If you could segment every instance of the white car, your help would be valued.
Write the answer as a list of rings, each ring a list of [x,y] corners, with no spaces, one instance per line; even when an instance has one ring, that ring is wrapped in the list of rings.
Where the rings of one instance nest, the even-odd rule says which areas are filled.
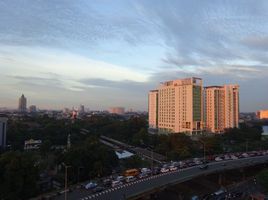
[[[114,180],[116,181],[112,181],[112,187],[116,187],[121,185],[124,184],[120,181]]]
[[[131,182],[136,180],[137,179],[133,176],[127,176],[125,180],[127,183]]]
[[[216,156],[215,161],[222,161],[223,159],[219,157],[217,157]]]
[[[161,168],[160,172],[161,170],[161,173],[164,173],[169,172],[169,168]]]
[[[246,153],[244,153],[243,152],[242,157],[246,158],[250,156]]]
[[[151,173],[151,169],[147,168],[142,168],[141,170],[141,174],[142,173],[150,174]]]
[[[233,160],[237,160],[239,158],[237,156],[233,155],[231,155],[231,159]]]
[[[119,176],[115,179],[118,181],[124,181],[125,179],[125,177],[123,176]]]
[[[178,168],[172,165],[169,167],[170,172],[171,171],[176,171]]]

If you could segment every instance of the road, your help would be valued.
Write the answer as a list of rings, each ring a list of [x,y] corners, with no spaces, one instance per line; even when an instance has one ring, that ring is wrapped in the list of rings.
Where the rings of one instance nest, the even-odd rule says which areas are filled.
[[[208,163],[209,167],[205,170],[201,170],[198,166],[182,169],[175,171],[161,174],[138,180],[134,182],[123,185],[115,188],[111,188],[104,191],[95,195],[91,195],[85,190],[82,191],[76,190],[68,194],[68,200],[78,200],[76,199],[84,200],[122,200],[135,197],[136,196],[153,190],[159,188],[183,182],[194,178],[202,175],[209,174],[225,170],[239,168],[262,163],[268,162],[268,155],[263,156],[253,157],[246,158],[242,158],[237,160],[230,160],[218,162]],[[62,195],[55,198],[55,199],[60,200],[64,200],[64,195]]]

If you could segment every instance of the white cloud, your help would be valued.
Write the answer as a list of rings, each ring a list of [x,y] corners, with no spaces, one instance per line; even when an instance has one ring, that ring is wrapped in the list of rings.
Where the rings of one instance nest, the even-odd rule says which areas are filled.
[[[84,86],[79,80],[84,79],[96,79],[96,78],[114,81],[126,81],[124,80],[139,82],[146,82],[149,76],[135,70],[129,69],[125,67],[91,59],[83,56],[60,50],[34,47],[22,47],[0,46],[0,52],[6,56],[0,57],[0,67],[1,73],[10,76],[24,76],[46,78],[55,77],[58,73],[58,78],[66,88],[76,90]]]

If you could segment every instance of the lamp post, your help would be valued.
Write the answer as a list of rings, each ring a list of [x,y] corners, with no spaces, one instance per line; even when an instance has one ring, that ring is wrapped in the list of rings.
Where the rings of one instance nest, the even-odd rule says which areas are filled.
[[[72,167],[69,165],[65,165],[65,163],[63,163],[63,164],[65,168],[65,200],[67,200],[67,194],[68,180],[68,168]]]

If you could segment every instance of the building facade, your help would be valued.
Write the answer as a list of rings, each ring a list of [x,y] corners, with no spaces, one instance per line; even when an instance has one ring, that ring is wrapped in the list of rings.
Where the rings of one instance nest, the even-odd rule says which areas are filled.
[[[268,110],[261,110],[257,111],[257,118],[260,119],[268,119]]]
[[[149,123],[149,129],[157,129],[158,125],[158,90],[151,90],[149,93],[148,97],[149,101],[147,102],[149,102],[148,107]]]
[[[7,122],[7,118],[3,117],[0,117],[0,148],[5,149],[6,145],[6,138]]]
[[[230,128],[238,128],[239,122],[239,85],[226,85],[222,86],[214,86],[204,87],[204,127],[207,132],[220,133],[224,132],[225,129]]]
[[[18,108],[19,112],[27,112],[27,100],[25,96],[24,95],[23,93],[22,95],[19,99],[19,103]]]
[[[32,113],[36,113],[37,111],[37,107],[35,105],[31,105],[30,107],[29,105],[29,112]]]
[[[162,83],[157,90],[150,91],[149,96],[149,126],[155,126],[158,130],[159,133],[177,133],[181,132],[191,134],[199,134],[202,132],[203,128],[202,89],[202,79],[200,78],[193,77],[191,78],[181,79],[169,81]]]

